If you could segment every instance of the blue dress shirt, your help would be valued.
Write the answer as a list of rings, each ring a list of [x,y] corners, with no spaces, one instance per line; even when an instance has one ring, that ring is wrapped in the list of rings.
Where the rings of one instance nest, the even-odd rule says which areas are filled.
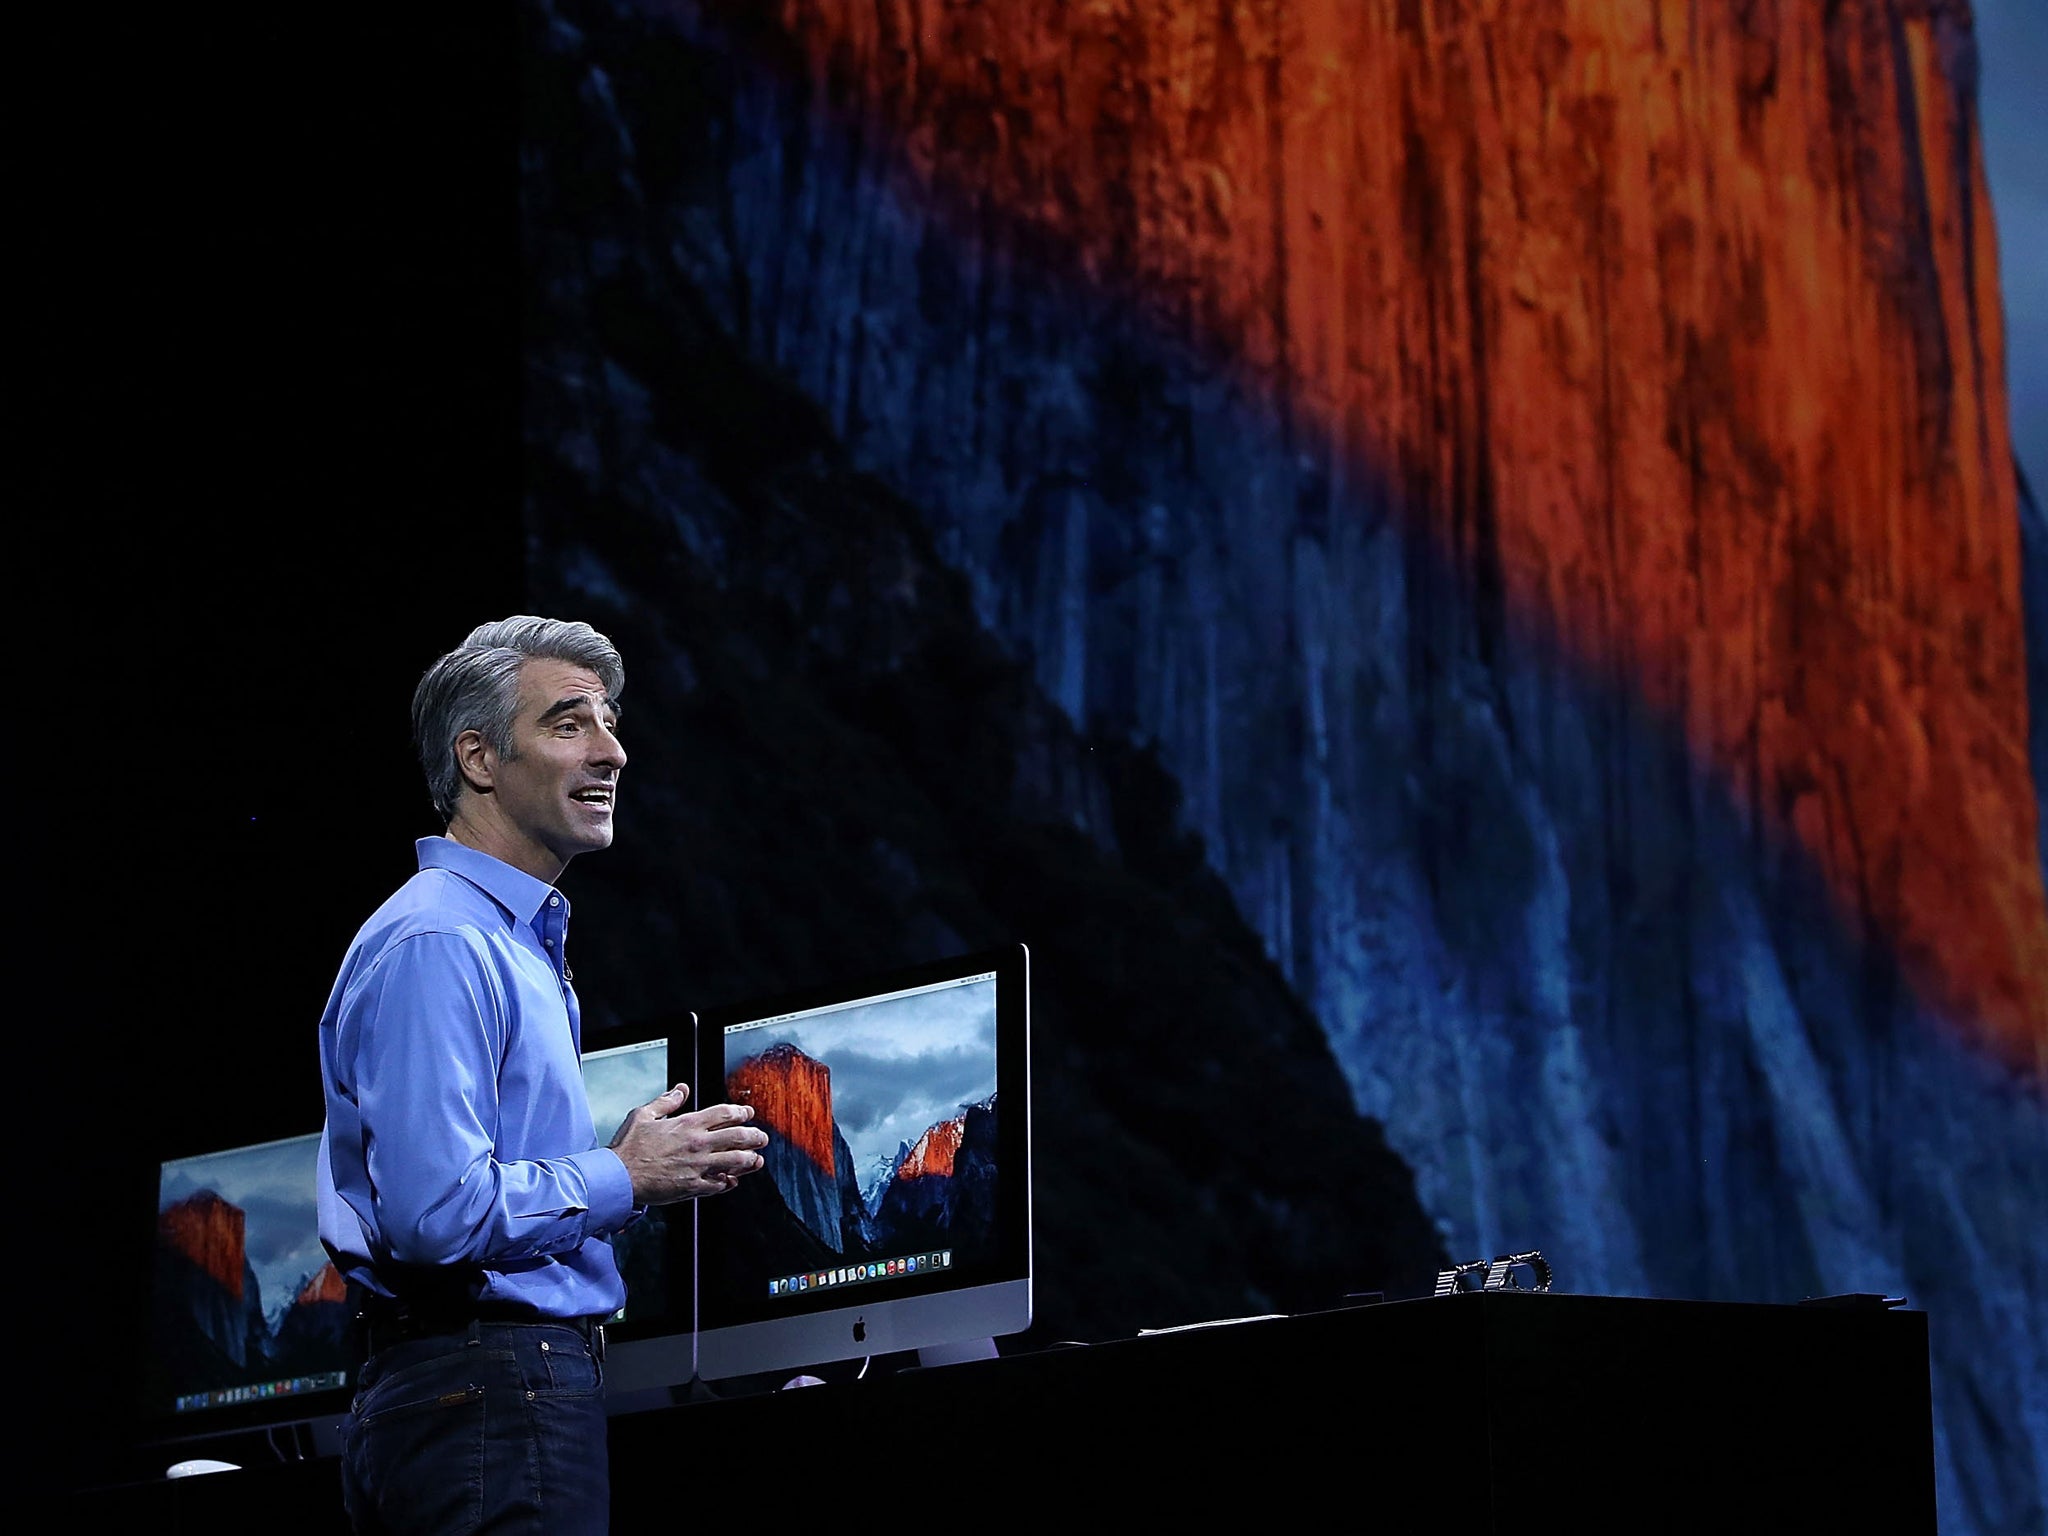
[[[629,1175],[616,1155],[597,1141],[581,1076],[579,1010],[563,957],[569,905],[557,890],[521,871],[445,837],[418,841],[419,871],[368,919],[347,954],[321,1019],[320,1048],[327,1109],[319,1166],[320,1235],[344,1277],[391,1296],[419,1278],[459,1277],[472,1299],[555,1317],[607,1316],[624,1305],[625,1289],[607,1237],[634,1218]]]

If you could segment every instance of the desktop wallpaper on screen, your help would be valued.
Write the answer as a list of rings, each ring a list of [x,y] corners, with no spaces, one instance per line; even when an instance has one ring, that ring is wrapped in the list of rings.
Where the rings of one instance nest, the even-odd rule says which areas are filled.
[[[234,1427],[253,1419],[288,1419],[300,1399],[347,1388],[354,1364],[345,1285],[319,1240],[315,1176],[320,1136],[314,1133],[166,1161],[160,1175],[151,1289],[150,1346],[144,1397],[151,1419],[168,1432],[204,1433],[214,1421]],[[628,1110],[655,1097],[668,1086],[666,1040],[652,1040],[590,1051],[584,1058],[584,1082],[600,1137],[607,1140]],[[614,1237],[614,1249],[630,1289],[621,1322],[664,1326],[669,1214],[657,1209]]]
[[[352,1367],[345,1287],[318,1239],[314,1183],[319,1136],[308,1135],[166,1162],[161,1175],[154,1256],[148,1396],[156,1412],[173,1415],[172,1429],[205,1430],[210,1411],[273,1404],[346,1387]]]
[[[660,1038],[588,1050],[582,1056],[583,1078],[598,1142],[608,1143],[629,1111],[656,1098],[670,1086],[667,1040]],[[674,1212],[656,1206],[610,1239],[627,1289],[627,1302],[615,1320],[623,1324],[662,1326],[670,1299],[669,1268],[679,1258],[668,1236]]]
[[[999,1168],[995,980],[992,975],[849,1006],[732,1026],[723,1032],[726,1098],[755,1108],[757,1126],[769,1133],[765,1170],[720,1198],[698,1259],[708,1297],[753,1297],[749,1315],[773,1315],[773,1302],[856,1285],[887,1286],[921,1274],[968,1272],[995,1256]]]

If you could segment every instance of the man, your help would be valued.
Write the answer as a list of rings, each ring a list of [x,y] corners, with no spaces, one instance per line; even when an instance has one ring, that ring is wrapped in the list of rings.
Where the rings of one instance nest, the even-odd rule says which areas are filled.
[[[418,842],[420,870],[364,924],[347,955],[320,1022],[327,1115],[320,1158],[321,1237],[356,1299],[366,1357],[344,1434],[343,1489],[357,1531],[605,1533],[610,1512],[600,1323],[624,1304],[625,1291],[608,1238],[646,1207],[721,1192],[763,1164],[751,1108],[720,1105],[685,1114],[686,1084],[631,1112],[607,1147],[598,1145],[580,1075],[580,1015],[565,954],[569,905],[553,884],[572,857],[610,845],[624,751],[616,732],[624,669],[612,644],[585,624],[521,616],[481,626],[428,670],[413,697],[413,730],[445,836]]]

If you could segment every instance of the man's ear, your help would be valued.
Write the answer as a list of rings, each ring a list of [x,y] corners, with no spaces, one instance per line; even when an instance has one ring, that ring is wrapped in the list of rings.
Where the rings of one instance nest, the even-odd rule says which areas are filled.
[[[492,793],[497,758],[488,745],[481,731],[473,728],[459,733],[453,744],[455,761],[466,783],[476,794]]]

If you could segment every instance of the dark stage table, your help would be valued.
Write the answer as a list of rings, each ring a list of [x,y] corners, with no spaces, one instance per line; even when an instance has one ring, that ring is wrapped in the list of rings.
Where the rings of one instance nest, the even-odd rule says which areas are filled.
[[[611,1420],[615,1526],[686,1530],[699,1521],[960,1530],[998,1519],[1195,1519],[1206,1529],[1223,1513],[1371,1531],[1935,1531],[1933,1446],[1926,1315],[1871,1304],[1780,1306],[1507,1292],[1474,1293],[1223,1325],[719,1399],[678,1401]],[[191,1478],[141,1481],[86,1494],[89,1512],[156,1532],[342,1531],[335,1463],[314,1459]]]

